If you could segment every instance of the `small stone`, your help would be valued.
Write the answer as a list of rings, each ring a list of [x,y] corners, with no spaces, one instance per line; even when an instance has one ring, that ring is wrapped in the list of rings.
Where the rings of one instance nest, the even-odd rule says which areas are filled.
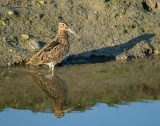
[[[38,42],[35,41],[37,40],[31,39],[27,42],[29,43],[29,47],[30,47],[35,50],[36,49],[40,49],[40,46]]]
[[[37,1],[40,3],[38,4],[44,5],[45,2],[42,0]]]
[[[159,0],[143,0],[143,5],[144,9],[149,10],[147,11],[152,11],[154,9],[159,8],[160,2]]]
[[[7,67],[8,65],[10,68],[11,64],[12,63],[7,63]]]
[[[25,34],[21,34],[21,39],[24,40],[28,40],[29,39],[29,35]]]
[[[2,20],[0,20],[0,25],[4,26],[8,25]]]
[[[12,52],[14,50],[10,49],[9,51]]]
[[[8,15],[13,15],[15,13],[12,11],[8,11],[8,13],[7,11]]]
[[[4,0],[2,1],[1,2],[2,7],[3,6],[7,6],[9,2],[8,0]]]
[[[123,54],[116,56],[116,60],[127,60],[127,55]]]
[[[160,49],[159,48],[155,48],[157,49],[154,49],[154,55],[159,55],[160,53]]]

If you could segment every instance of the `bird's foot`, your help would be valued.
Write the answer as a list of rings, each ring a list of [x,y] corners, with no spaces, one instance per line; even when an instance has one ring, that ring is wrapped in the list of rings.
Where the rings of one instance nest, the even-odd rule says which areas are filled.
[[[51,79],[55,77],[55,76],[51,74],[48,74],[44,76],[47,77],[45,78]]]

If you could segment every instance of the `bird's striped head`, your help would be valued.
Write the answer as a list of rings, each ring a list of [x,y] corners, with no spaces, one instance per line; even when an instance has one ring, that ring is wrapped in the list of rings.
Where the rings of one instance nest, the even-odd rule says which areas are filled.
[[[60,25],[58,26],[60,30],[67,30],[69,28],[67,24],[62,22],[58,24]]]
[[[60,22],[58,28],[60,31],[63,30],[68,31],[73,34],[79,38],[79,36],[69,28],[68,24],[66,23],[61,22],[61,24]]]

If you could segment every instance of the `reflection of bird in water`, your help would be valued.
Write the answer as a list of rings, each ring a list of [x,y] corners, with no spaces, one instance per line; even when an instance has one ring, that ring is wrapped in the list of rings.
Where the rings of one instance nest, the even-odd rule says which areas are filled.
[[[27,64],[31,64],[36,65],[45,64],[49,66],[52,70],[52,76],[54,76],[54,66],[58,63],[59,63],[66,57],[69,52],[69,44],[68,40],[67,31],[68,31],[77,36],[78,37],[73,31],[71,31],[66,23],[59,23],[58,30],[58,34],[56,36],[54,41],[52,41],[44,47],[37,53],[31,58],[29,62],[27,62]]]
[[[49,76],[38,74],[28,73],[32,76],[33,80],[47,96],[54,101],[55,106],[54,107],[56,117],[60,118],[60,117],[64,116],[64,113],[68,112],[74,109],[80,105],[77,105],[73,107],[71,107],[65,110],[63,110],[63,107],[65,103],[67,95],[67,87],[64,81],[57,76]]]
[[[53,77],[52,76],[36,75],[32,75],[32,77],[34,81],[47,96],[53,100],[55,105],[54,110],[55,110],[55,114],[58,118],[63,116],[65,111],[66,113],[67,111],[68,110],[63,110],[63,106],[65,103],[65,102],[67,95],[67,89],[66,85],[63,80],[62,80],[58,77],[57,76]]]

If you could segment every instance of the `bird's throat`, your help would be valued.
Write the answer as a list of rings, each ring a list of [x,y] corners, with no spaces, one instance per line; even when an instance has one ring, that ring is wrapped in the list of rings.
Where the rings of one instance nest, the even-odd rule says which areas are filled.
[[[57,34],[56,38],[58,42],[64,45],[68,45],[68,35],[66,30],[58,30],[58,34]]]

